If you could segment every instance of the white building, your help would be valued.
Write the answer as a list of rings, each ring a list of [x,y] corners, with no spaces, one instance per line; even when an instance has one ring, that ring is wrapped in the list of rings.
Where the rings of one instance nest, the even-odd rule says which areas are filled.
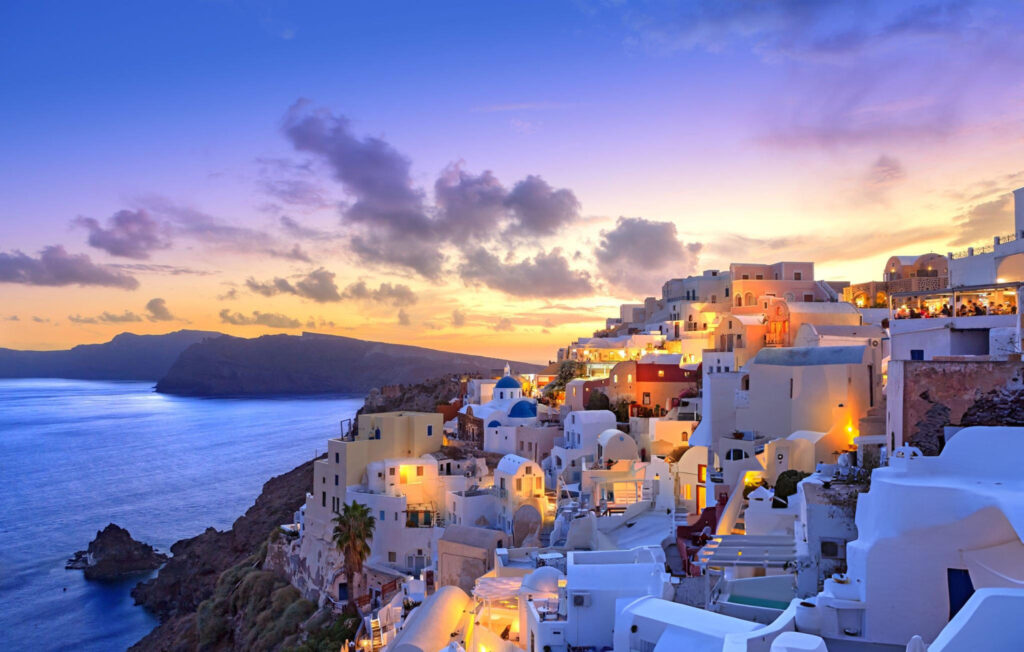
[[[559,586],[557,600],[534,600],[527,603],[525,613],[526,622],[521,640],[525,642],[524,650],[536,651],[566,652],[570,647],[600,649],[612,646],[617,613],[629,602],[645,596],[670,597],[673,592],[665,569],[665,556],[661,548],[638,548],[630,550],[581,552],[573,551],[567,553],[567,570],[564,586]]]

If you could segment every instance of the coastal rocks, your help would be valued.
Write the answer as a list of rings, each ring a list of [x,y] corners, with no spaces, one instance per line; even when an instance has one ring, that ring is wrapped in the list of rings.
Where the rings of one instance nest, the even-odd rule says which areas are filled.
[[[127,530],[112,523],[97,534],[86,550],[76,552],[66,565],[67,569],[82,569],[87,580],[112,580],[126,575],[154,570],[164,564],[168,559],[167,555],[158,552],[150,545],[134,540]]]

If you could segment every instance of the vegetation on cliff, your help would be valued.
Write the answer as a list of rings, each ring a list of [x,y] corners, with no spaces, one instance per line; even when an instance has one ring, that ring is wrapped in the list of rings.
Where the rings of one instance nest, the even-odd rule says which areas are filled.
[[[313,480],[313,460],[268,481],[252,507],[234,523],[231,529],[223,532],[210,528],[198,536],[175,543],[171,549],[173,556],[153,580],[139,584],[131,593],[137,602],[156,614],[162,623],[134,646],[134,650],[196,650],[200,639],[197,612],[201,604],[215,597],[219,587],[235,588],[230,578],[220,581],[227,571],[235,570],[235,576],[240,573],[239,567],[258,569],[252,565],[264,556],[268,534],[277,530],[282,523],[291,522],[294,513],[302,504]],[[235,628],[242,632],[248,631],[247,616],[260,617],[267,623],[277,623],[291,603],[283,604],[290,594],[286,592],[277,596],[277,607],[285,606],[282,611],[248,608],[248,600],[255,597],[259,607],[259,592],[254,589],[267,587],[262,584],[248,587],[248,592],[234,598],[245,603],[246,608],[233,613]],[[216,649],[247,649],[233,637],[219,643]],[[289,622],[296,617],[297,606],[288,615]],[[287,631],[287,623],[281,623],[276,631]]]

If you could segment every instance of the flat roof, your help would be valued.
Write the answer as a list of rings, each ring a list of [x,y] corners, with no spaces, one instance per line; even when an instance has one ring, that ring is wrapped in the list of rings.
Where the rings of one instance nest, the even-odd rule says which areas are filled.
[[[863,360],[866,346],[829,346],[807,347],[761,348],[752,361],[756,364],[780,366],[808,366],[842,364],[860,364]]]

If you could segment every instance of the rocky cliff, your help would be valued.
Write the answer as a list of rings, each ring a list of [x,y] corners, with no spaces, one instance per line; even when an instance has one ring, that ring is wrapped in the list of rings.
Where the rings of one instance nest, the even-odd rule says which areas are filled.
[[[131,592],[136,601],[160,617],[161,624],[134,646],[134,650],[176,650],[195,649],[199,639],[197,610],[204,601],[215,599],[218,582],[224,573],[233,569],[238,577],[244,575],[243,568],[261,565],[262,559],[254,562],[254,555],[262,557],[268,537],[279,525],[292,521],[294,512],[301,506],[313,480],[313,460],[268,481],[253,505],[225,532],[211,528],[194,537],[176,542],[171,548],[173,556],[154,579],[140,584]],[[275,579],[262,578],[258,587],[246,584],[247,590],[266,589],[272,592],[284,586],[274,586]],[[222,590],[222,599],[228,599],[237,582]],[[278,606],[292,595],[278,594]],[[308,604],[294,610],[308,610]],[[256,583],[258,578],[252,578],[249,583]]]
[[[250,339],[224,336],[193,345],[184,351],[165,376],[157,384],[157,392],[186,395],[211,396],[365,393],[374,387],[419,382],[427,378],[456,373],[491,373],[505,366],[506,360],[440,351],[418,347],[367,341],[343,337],[305,333],[301,336],[271,335]],[[539,371],[540,366],[523,363],[511,363],[517,372]]]
[[[219,337],[221,333],[205,331],[181,330],[161,335],[138,335],[131,333],[121,333],[107,343],[77,346],[69,350],[47,351],[25,351],[0,348],[0,378],[25,378],[36,377],[96,380],[143,380],[156,381],[166,374],[180,354],[188,347],[209,338]]]

